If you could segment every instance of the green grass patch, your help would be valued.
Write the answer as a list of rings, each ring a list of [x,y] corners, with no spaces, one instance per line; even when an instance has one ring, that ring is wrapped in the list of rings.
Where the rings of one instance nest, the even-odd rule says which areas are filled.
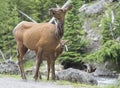
[[[16,75],[6,74],[0,74],[0,78],[5,78],[3,77],[9,78],[13,78],[20,79],[22,77],[20,75]]]
[[[25,69],[29,69],[29,68],[33,67],[33,66],[35,63],[33,59],[31,59],[24,62],[24,67]]]
[[[73,87],[74,88],[98,88],[98,86],[96,85],[91,85],[78,83],[71,82],[62,80],[63,81],[56,81],[56,84],[61,85],[72,85]]]

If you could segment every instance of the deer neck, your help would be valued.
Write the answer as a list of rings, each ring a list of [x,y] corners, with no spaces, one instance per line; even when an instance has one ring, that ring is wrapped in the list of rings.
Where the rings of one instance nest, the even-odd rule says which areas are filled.
[[[57,38],[61,39],[64,33],[64,20],[57,20],[57,22],[56,26],[57,24],[56,28],[57,26],[56,33]]]

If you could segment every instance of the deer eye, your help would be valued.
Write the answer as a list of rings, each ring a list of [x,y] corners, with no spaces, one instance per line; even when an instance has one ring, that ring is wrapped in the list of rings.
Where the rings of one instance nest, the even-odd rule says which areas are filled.
[[[53,16],[55,14],[53,11]]]

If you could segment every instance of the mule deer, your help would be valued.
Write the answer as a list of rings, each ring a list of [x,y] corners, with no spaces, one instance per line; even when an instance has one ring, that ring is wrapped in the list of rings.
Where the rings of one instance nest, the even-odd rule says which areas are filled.
[[[57,24],[45,23],[37,23],[27,22],[25,21],[21,22],[14,28],[13,33],[17,44],[18,52],[18,59],[21,75],[22,79],[26,79],[26,77],[24,71],[23,62],[23,58],[28,49],[33,50],[35,51],[36,55],[36,69],[34,77],[36,81],[38,78],[38,73],[40,65],[42,61],[42,58],[43,52],[49,52],[51,60],[52,74],[52,78],[54,81],[55,77],[55,70],[54,66],[55,62],[55,58],[54,53],[56,48],[60,41],[60,40],[62,37],[64,33],[64,20],[66,12],[71,9],[71,7],[73,6],[69,5],[67,6],[63,9],[59,8],[51,8],[50,11],[51,15],[53,15],[57,20]]]
[[[59,55],[63,52],[65,45],[68,41],[66,40],[61,40],[59,44],[57,46],[55,50],[54,55],[55,59],[54,60],[56,60]],[[42,58],[43,60],[47,60],[47,65],[48,71],[47,80],[49,80],[50,68],[50,66],[52,70],[53,68],[51,66],[52,57],[51,59],[49,53],[50,52],[43,52]],[[41,74],[40,77],[41,79]],[[55,62],[56,61],[54,61],[54,62]]]

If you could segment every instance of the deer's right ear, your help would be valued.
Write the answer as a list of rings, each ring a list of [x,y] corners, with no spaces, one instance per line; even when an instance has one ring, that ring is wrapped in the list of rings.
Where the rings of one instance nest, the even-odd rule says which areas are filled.
[[[72,5],[71,4],[67,6],[64,10],[67,11],[72,9]]]

